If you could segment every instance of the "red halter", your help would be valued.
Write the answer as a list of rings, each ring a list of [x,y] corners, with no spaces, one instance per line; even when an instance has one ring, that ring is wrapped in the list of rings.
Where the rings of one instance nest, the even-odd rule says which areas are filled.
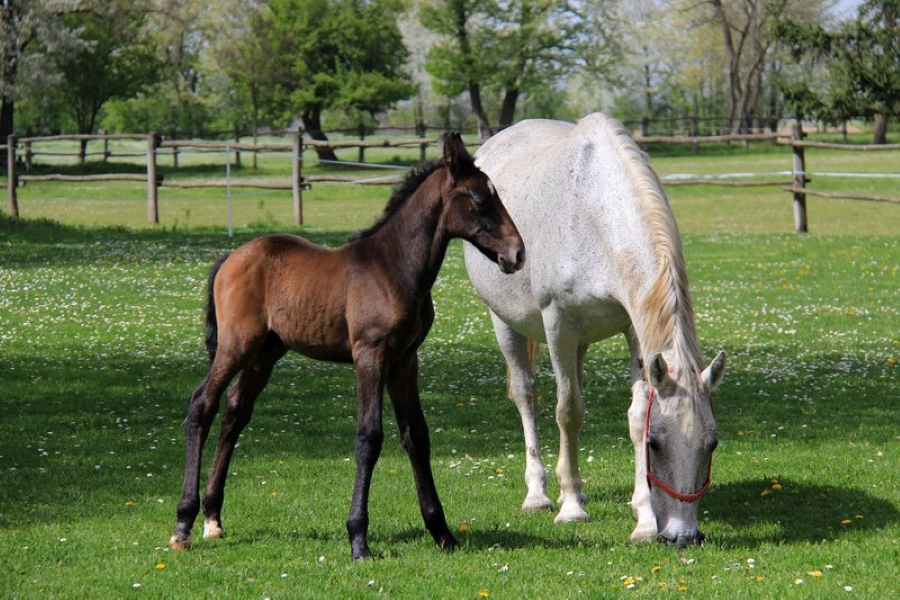
[[[648,400],[645,418],[644,436],[645,440],[645,452],[647,467],[647,473],[648,485],[655,484],[666,493],[672,497],[683,502],[691,503],[700,500],[707,491],[710,484],[712,457],[710,459],[706,479],[702,486],[695,493],[686,494],[679,492],[668,485],[651,472],[650,455],[649,430],[650,424],[650,414],[655,390],[651,384]]]

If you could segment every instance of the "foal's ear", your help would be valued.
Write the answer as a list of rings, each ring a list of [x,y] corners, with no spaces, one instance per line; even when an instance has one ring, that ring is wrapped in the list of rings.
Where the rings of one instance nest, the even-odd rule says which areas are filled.
[[[467,150],[458,132],[449,132],[444,138],[443,158],[451,173],[455,176],[459,175],[464,164],[473,162],[471,156]]]

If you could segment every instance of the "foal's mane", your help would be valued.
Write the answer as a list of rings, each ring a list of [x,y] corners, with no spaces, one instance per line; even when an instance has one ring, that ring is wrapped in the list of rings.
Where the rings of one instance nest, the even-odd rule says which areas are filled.
[[[696,335],[694,312],[689,287],[680,234],[666,196],[658,177],[628,131],[617,121],[606,118],[605,125],[611,135],[615,152],[621,159],[638,199],[638,207],[650,230],[650,243],[657,260],[657,272],[654,280],[639,303],[636,328],[644,360],[648,359],[671,345],[681,366],[699,372],[701,356]]]
[[[396,185],[382,215],[368,228],[356,231],[348,239],[352,242],[369,237],[382,228],[424,182],[428,177],[441,167],[445,166],[445,162],[441,159],[432,159],[423,162],[409,170],[402,181]]]

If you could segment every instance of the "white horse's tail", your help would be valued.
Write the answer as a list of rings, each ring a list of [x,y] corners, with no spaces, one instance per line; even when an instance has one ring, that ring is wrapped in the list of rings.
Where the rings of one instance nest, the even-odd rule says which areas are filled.
[[[532,374],[534,374],[539,358],[539,351],[540,343],[530,338],[527,338],[527,353],[528,361]],[[514,400],[513,388],[511,382],[509,366],[507,362],[507,396],[510,401]]]

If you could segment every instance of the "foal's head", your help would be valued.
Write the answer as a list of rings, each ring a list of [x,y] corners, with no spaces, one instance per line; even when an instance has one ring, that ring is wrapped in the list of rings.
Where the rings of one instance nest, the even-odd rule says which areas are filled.
[[[444,199],[444,221],[450,234],[468,241],[494,262],[506,273],[512,273],[522,268],[525,261],[525,251],[524,244],[515,225],[503,205],[491,180],[474,163],[459,134],[454,132],[447,135],[444,142],[443,159],[448,176],[445,181],[441,192]]]

